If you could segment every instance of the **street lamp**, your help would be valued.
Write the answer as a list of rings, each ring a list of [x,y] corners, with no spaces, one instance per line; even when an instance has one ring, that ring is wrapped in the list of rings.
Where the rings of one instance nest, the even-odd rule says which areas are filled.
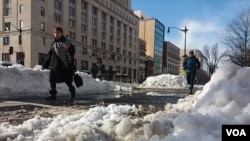
[[[11,24],[19,33],[18,38],[18,42],[20,46],[19,45],[19,50],[22,50],[22,31],[23,31],[21,27],[19,28],[18,28],[14,25],[11,23]],[[20,56],[18,60],[21,61],[20,64],[24,65],[25,52],[24,51],[20,51],[19,53],[19,57]],[[10,47],[9,50],[9,54],[13,54],[13,47]]]
[[[170,33],[170,29],[173,28],[175,28],[179,30],[184,32],[185,34],[184,48],[184,55],[186,55],[186,33],[188,30],[186,26],[185,25],[185,29],[181,29],[176,27],[168,27],[168,29],[167,33]]]

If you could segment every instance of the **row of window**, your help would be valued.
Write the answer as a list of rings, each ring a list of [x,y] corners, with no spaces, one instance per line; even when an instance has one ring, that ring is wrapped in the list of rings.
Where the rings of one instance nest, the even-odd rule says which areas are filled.
[[[117,14],[121,17],[129,22],[134,24],[135,25],[138,23],[130,16],[125,12],[123,12],[120,8],[116,7],[110,3],[108,3],[108,0],[99,0],[99,4],[100,3],[104,6],[105,6],[112,11]],[[128,3],[127,0],[125,5],[128,6]],[[85,0],[81,0],[83,1]]]
[[[88,70],[90,69],[88,61],[84,60],[81,60],[80,69],[83,70]],[[41,65],[43,64],[46,58],[46,54],[40,53],[38,55],[38,64]],[[8,57],[9,55],[10,54],[5,54],[7,53],[3,54],[3,56],[2,60],[9,61],[9,60],[4,59],[4,57],[6,58],[10,58]],[[123,71],[121,72],[126,73],[127,71],[128,70],[133,70],[130,68],[123,67]],[[121,69],[120,69],[121,67],[120,66],[116,66],[116,72],[119,73],[120,73]],[[102,65],[101,64],[101,63],[98,64],[101,65],[102,66],[100,67],[103,69],[105,69],[105,65]],[[109,66],[110,70],[111,70],[114,68],[111,66]],[[96,64],[94,64],[93,66],[93,63],[91,67],[98,65]],[[76,64],[76,59],[75,62]]]
[[[16,61],[19,65],[20,64],[24,65],[24,58],[23,59],[24,55],[23,57],[23,53],[20,52],[16,52]],[[2,61],[4,61],[11,62],[11,58],[9,53],[2,53]]]
[[[81,27],[83,32],[87,32],[87,3],[83,1],[82,2],[82,22]],[[75,1],[70,1],[69,10],[70,19],[69,20],[69,27],[75,27],[75,15]],[[92,35],[96,36],[97,34],[97,15],[98,9],[94,7],[92,9]],[[61,22],[61,8],[62,1],[60,0],[55,0],[55,12],[54,16],[56,23],[59,18],[60,21],[57,22]],[[103,18],[102,26],[101,30],[102,28],[101,36],[102,40],[105,40],[106,38],[106,29],[105,31],[106,24],[105,19],[106,21],[106,14],[102,12],[102,20]],[[114,17],[110,17],[110,24],[111,22],[110,31],[111,31],[110,34],[109,38],[110,42],[113,42],[114,41],[113,36],[113,29],[114,27],[112,25],[114,21]],[[121,41],[120,38],[120,32],[121,22],[119,21],[117,21],[117,27],[118,25],[117,34],[117,41],[118,45]],[[123,46],[126,47],[126,39],[127,35],[126,31],[127,27],[124,23],[124,37]],[[75,33],[71,32],[69,34],[70,39],[75,40]],[[41,31],[45,31],[45,23],[41,22]],[[131,43],[132,39],[132,37],[133,36],[129,35],[129,40],[130,42],[128,43],[130,48],[132,47]],[[41,7],[41,15],[44,16],[45,14],[45,8]],[[97,46],[97,42],[94,38],[91,45],[93,46]],[[87,41],[85,36],[83,39],[82,37],[82,42],[87,45]],[[132,28],[129,28],[130,34],[132,33]]]
[[[10,45],[10,38],[8,35],[7,37],[3,37],[3,45]],[[41,46],[46,46],[46,44],[45,37],[41,37]]]

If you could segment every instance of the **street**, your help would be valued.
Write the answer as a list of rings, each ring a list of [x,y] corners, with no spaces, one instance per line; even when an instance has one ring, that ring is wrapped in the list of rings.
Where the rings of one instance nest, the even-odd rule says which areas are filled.
[[[130,94],[126,93],[122,93],[100,94],[92,94],[76,95],[75,100],[70,100],[68,96],[63,96],[57,95],[57,100],[55,101],[47,101],[42,97],[32,97],[18,98],[8,99],[0,101],[0,110],[10,106],[23,105],[45,106],[78,106],[89,107],[93,106],[97,104],[105,105],[110,104],[117,104],[140,105],[153,105],[158,107],[161,108],[167,103],[176,103],[179,98],[186,96],[186,94],[178,93],[170,93],[156,92],[156,94],[148,94],[144,93]]]
[[[46,97],[28,97],[8,99],[0,101],[0,123],[5,122],[9,122],[14,125],[20,124],[24,121],[39,115],[42,117],[52,117],[56,116],[60,114],[67,114],[65,115],[75,114],[83,111],[83,110],[87,111],[90,108],[98,106],[106,106],[110,104],[125,105],[134,105],[138,107],[145,107],[141,114],[143,115],[156,112],[164,109],[164,106],[168,103],[176,103],[178,99],[188,95],[181,93],[174,93],[150,92],[146,93],[143,93],[132,94],[124,93],[98,94],[94,94],[76,95],[75,100],[69,100],[69,96],[61,96],[58,94],[56,101],[47,101],[43,99]]]

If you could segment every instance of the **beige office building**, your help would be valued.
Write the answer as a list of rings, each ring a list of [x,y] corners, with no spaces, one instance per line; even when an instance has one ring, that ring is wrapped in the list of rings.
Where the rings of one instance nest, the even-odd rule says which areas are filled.
[[[123,78],[122,80],[127,82],[138,81],[139,75],[139,37],[138,39],[139,20],[137,16],[135,16],[131,7],[131,0],[1,0],[0,5],[1,9],[0,14],[1,18],[0,27],[0,43],[1,47],[0,52],[2,56],[2,61],[9,61],[13,63],[19,63],[29,67],[33,67],[44,62],[46,55],[51,46],[51,42],[54,40],[53,33],[53,28],[56,26],[61,26],[64,30],[64,34],[68,36],[76,47],[75,61],[77,70],[82,70],[96,72],[96,76],[108,80],[114,80]],[[14,49],[14,53],[10,56],[9,49],[11,45]],[[23,57],[21,52],[25,52],[25,57]]]
[[[134,12],[140,19],[139,28],[139,38],[145,40],[146,42],[146,54],[148,57],[153,59],[153,68],[150,68],[146,67],[146,69],[153,69],[153,73],[152,74],[148,74],[148,76],[161,74],[162,72],[162,65],[163,47],[165,31],[165,27],[160,21],[155,18],[151,18],[147,16],[142,11],[138,10]]]

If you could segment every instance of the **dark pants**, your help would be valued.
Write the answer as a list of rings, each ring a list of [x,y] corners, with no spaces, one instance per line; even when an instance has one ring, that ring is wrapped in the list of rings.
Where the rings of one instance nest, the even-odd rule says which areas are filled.
[[[66,83],[67,87],[68,85],[69,91],[72,92],[70,93],[75,92],[75,88],[72,83],[73,83],[73,75],[72,77],[69,75],[65,75],[63,78],[62,74],[57,77],[59,75],[53,71],[50,71],[50,86],[51,88],[50,93],[51,95],[55,95],[57,94],[56,87],[56,83],[60,83],[62,82]]]
[[[56,82],[50,82],[51,89],[50,92],[51,95],[55,95],[57,93],[56,88]],[[68,87],[69,87],[69,91],[71,92],[75,90],[75,88],[72,83],[73,82],[65,82]]]
[[[192,92],[194,83],[195,76],[195,72],[193,73],[187,73],[186,76],[187,82],[190,86],[190,92]]]

